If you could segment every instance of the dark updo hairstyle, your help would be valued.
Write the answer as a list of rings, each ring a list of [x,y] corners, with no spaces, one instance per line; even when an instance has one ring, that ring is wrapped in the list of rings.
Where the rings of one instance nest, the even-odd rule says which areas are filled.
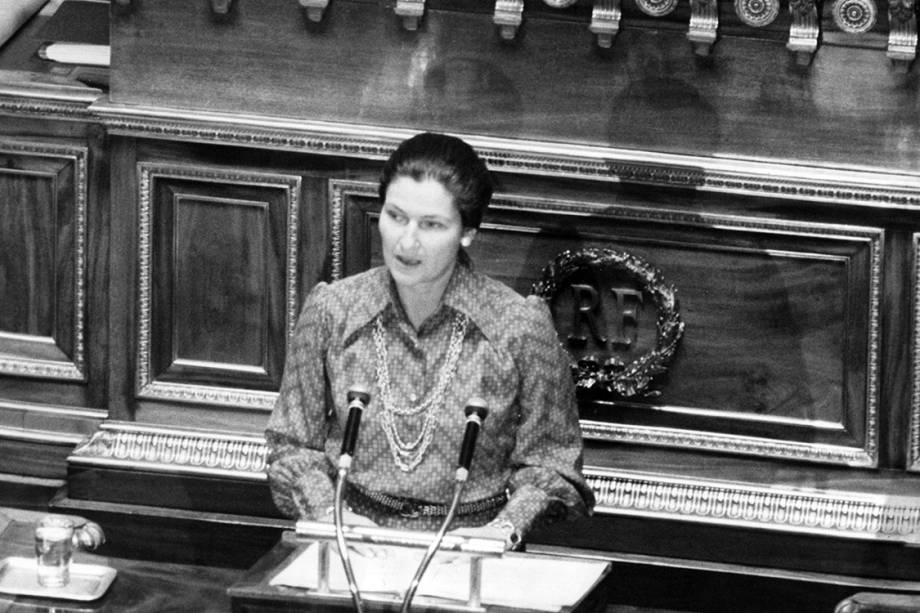
[[[470,145],[458,138],[442,134],[426,132],[412,137],[402,142],[390,157],[383,168],[379,186],[380,201],[385,200],[387,190],[391,182],[397,177],[409,177],[417,181],[429,179],[437,181],[452,195],[461,217],[463,227],[467,229],[478,229],[493,192],[492,178],[485,164]]]

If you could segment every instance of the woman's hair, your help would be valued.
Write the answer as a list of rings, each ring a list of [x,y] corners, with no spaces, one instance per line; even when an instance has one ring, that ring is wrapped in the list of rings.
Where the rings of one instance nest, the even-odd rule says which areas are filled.
[[[458,138],[442,134],[425,132],[412,137],[402,142],[388,160],[383,169],[379,186],[379,194],[382,202],[391,182],[397,177],[409,177],[417,181],[429,179],[439,182],[452,196],[459,211],[464,228],[478,228],[492,196],[493,188],[492,178],[485,164],[470,145]]]

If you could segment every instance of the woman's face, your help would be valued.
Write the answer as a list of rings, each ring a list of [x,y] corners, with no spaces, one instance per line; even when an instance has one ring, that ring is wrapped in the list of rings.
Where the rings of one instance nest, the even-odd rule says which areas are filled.
[[[476,230],[464,230],[460,214],[452,196],[439,181],[428,179],[417,181],[411,177],[399,176],[392,180],[387,188],[379,222],[384,260],[400,291],[436,292],[438,299],[446,286],[454,267],[461,244],[468,246]]]

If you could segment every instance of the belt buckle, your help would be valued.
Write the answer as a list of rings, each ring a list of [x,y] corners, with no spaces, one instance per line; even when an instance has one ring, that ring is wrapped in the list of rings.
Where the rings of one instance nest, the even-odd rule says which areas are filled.
[[[417,519],[420,515],[420,509],[418,503],[408,500],[407,500],[402,503],[402,508],[400,509],[400,513],[401,517],[408,519]]]

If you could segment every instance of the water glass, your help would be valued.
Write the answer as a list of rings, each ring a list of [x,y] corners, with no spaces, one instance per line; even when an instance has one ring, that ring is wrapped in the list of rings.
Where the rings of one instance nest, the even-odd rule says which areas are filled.
[[[70,578],[70,568],[73,549],[73,539],[75,527],[72,519],[65,516],[49,515],[40,519],[35,529],[35,546],[39,585],[46,587],[62,587],[68,585]]]

